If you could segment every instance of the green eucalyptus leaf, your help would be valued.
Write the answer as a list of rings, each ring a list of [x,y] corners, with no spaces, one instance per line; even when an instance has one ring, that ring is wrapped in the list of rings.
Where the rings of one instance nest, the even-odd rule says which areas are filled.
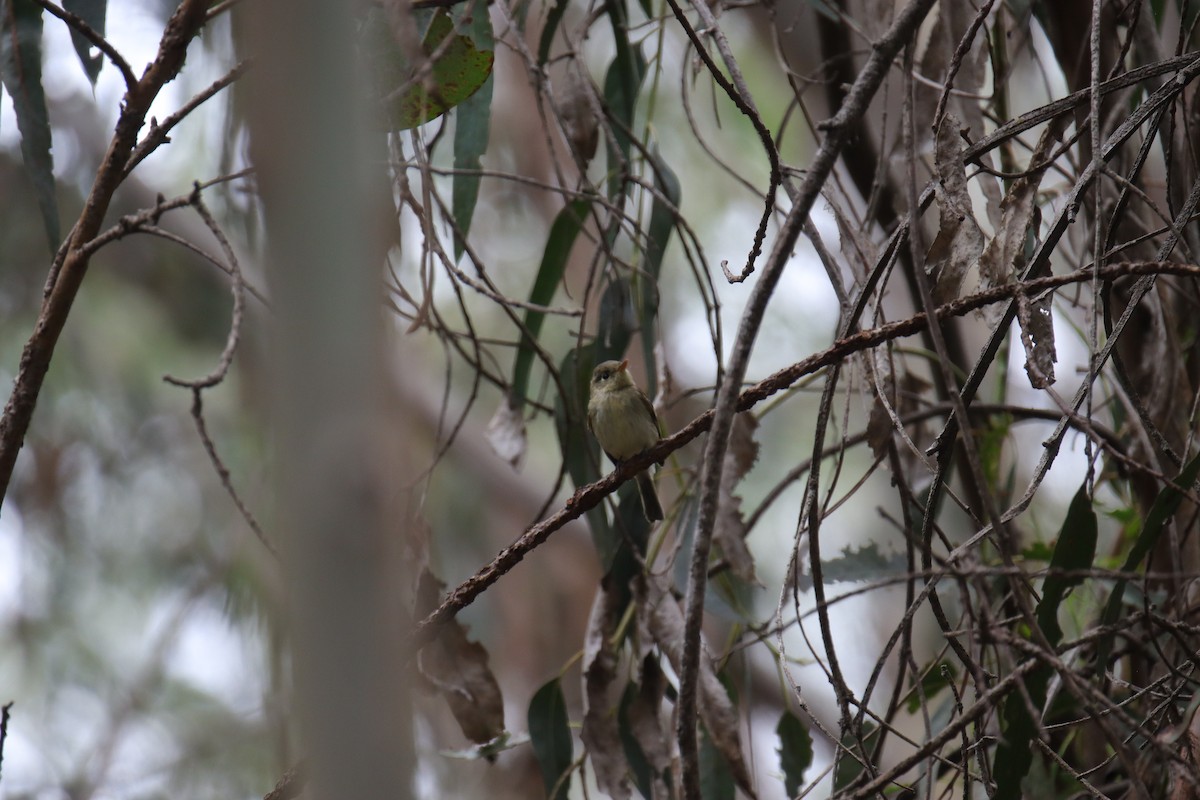
[[[0,0],[0,80],[12,99],[21,137],[21,148],[25,169],[30,178],[42,216],[51,254],[55,252],[61,239],[51,147],[52,138],[42,80],[41,59],[42,25],[42,9],[32,0]]]
[[[528,712],[528,725],[531,743],[541,771],[547,797],[553,800],[568,800],[569,781],[564,777],[573,763],[573,743],[560,680],[556,678],[542,686],[531,700]]]
[[[461,259],[479,194],[481,158],[487,147],[489,136],[493,80],[490,72],[480,89],[457,106],[454,145],[454,160],[455,172],[452,188],[452,210],[457,229],[454,244],[455,261]],[[494,47],[490,19],[483,1],[476,0],[470,31],[478,46],[489,51]]]
[[[678,179],[655,148],[651,151],[650,163],[654,173],[654,184],[661,196],[656,195],[653,200],[642,271],[638,276],[640,301],[638,315],[644,359],[648,375],[647,394],[652,397],[656,394],[657,367],[654,349],[654,333],[659,303],[659,279],[668,242],[675,227],[675,209],[679,207],[681,196],[681,187]]]
[[[459,31],[451,16],[443,9],[434,14],[424,31],[421,42],[422,58],[412,60],[396,39],[383,10],[372,8],[364,15],[360,33],[360,46],[373,82],[378,108],[378,125],[385,130],[396,131],[414,128],[439,116],[469,98],[486,83],[491,74],[494,57],[493,51],[479,48],[474,38]],[[423,19],[418,12],[413,14],[419,24]]]
[[[67,11],[79,17],[101,36],[105,35],[107,0],[63,0],[62,6]],[[99,51],[93,52],[93,44],[85,37],[72,28],[71,33],[72,42],[89,82],[94,86],[104,62],[104,57]]]
[[[779,748],[780,762],[784,775],[786,792],[789,797],[796,797],[804,783],[804,774],[813,761],[812,737],[803,721],[789,710],[785,710],[777,725],[776,732],[779,738]]]
[[[538,67],[544,66],[548,60],[550,51],[553,44],[553,39],[568,6],[568,0],[557,0],[548,15],[540,37],[538,52]]]
[[[582,198],[569,204],[560,211],[552,225],[537,276],[529,298],[531,304],[544,306],[549,304],[561,282],[575,239],[588,217],[592,201]],[[529,380],[535,353],[534,343],[539,335],[546,315],[542,312],[530,309],[525,312],[524,323],[528,336],[523,336],[515,357],[512,395],[511,401],[518,408],[527,396]]]

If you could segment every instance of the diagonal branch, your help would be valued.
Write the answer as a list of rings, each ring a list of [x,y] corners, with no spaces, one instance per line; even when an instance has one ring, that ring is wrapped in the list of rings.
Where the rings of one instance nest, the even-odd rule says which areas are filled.
[[[166,25],[155,60],[147,67],[141,79],[127,90],[114,134],[82,211],[50,273],[42,306],[33,332],[23,350],[14,387],[0,419],[0,501],[6,495],[18,454],[24,441],[57,343],[90,263],[91,252],[83,247],[99,232],[113,195],[124,178],[124,170],[150,107],[164,85],[175,77],[183,65],[189,44],[204,25],[207,9],[207,0],[183,0]]]
[[[414,634],[414,651],[430,641],[439,626],[454,617],[558,530],[596,506],[628,479],[688,444],[713,427],[716,411],[711,409],[699,415],[677,432],[622,465],[601,479],[578,489],[559,510],[543,521],[529,528],[485,566],[450,592],[436,609],[417,625]],[[844,337],[828,348],[780,370],[743,391],[736,399],[735,412],[747,411],[806,377],[855,354],[893,340],[919,333],[927,326],[928,318],[923,312],[911,317]],[[937,307],[936,314],[938,321],[962,316],[992,304],[1009,301],[1020,295],[1035,295],[1071,284],[1089,282],[1094,275],[1089,266],[1074,272],[994,287]],[[1100,279],[1110,281],[1122,276],[1171,274],[1200,278],[1200,266],[1175,263],[1145,262],[1125,262],[1106,265],[1099,270]]]

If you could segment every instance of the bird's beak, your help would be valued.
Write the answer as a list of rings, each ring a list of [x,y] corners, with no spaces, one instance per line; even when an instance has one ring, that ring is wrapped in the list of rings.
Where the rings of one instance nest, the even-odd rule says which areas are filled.
[[[626,371],[628,364],[628,359],[626,359],[621,361],[618,368],[622,371]]]

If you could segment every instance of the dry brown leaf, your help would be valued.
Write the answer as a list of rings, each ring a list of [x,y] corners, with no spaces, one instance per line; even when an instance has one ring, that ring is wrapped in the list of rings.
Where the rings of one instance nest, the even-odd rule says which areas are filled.
[[[888,456],[888,450],[894,437],[900,438],[903,444],[898,451],[901,467],[907,473],[909,481],[919,481],[921,475],[928,473],[929,467],[923,456],[920,443],[928,438],[928,422],[913,423],[906,430],[901,427],[904,418],[919,410],[926,404],[931,385],[916,373],[906,372],[901,375],[899,391],[895,387],[895,380],[888,352],[882,348],[875,351],[875,374],[877,384],[866,430],[867,440],[874,456],[881,460]]]
[[[1026,354],[1025,368],[1031,384],[1036,389],[1049,388],[1055,381],[1054,364],[1056,360],[1056,354],[1051,307],[1052,295],[1048,294],[1043,298],[1033,302],[1023,295],[1018,295],[1017,315],[1021,330],[1021,338]]]
[[[454,618],[440,626],[435,637],[421,652],[418,663],[421,674],[446,701],[464,735],[472,742],[481,743],[489,742],[504,732],[503,700],[499,686],[488,665],[488,653],[481,645],[468,639],[466,629]],[[426,569],[418,582],[418,616],[425,616],[434,608],[444,585]]]
[[[756,582],[753,559],[745,543],[745,538],[748,532],[741,510],[742,499],[733,492],[736,486],[755,464],[760,449],[753,436],[758,424],[756,419],[747,412],[735,415],[729,445],[724,458],[725,465],[721,479],[717,514],[714,524],[713,538],[734,574],[746,582]]]
[[[1035,201],[1045,169],[1036,167],[1045,163],[1052,145],[1057,139],[1049,126],[1040,138],[1030,161],[1035,170],[1015,180],[1000,203],[1001,219],[996,234],[988,244],[980,259],[980,274],[985,288],[1010,283],[1024,266],[1026,244],[1031,230],[1036,231],[1040,215]],[[998,303],[994,308],[997,314],[1004,313]]]
[[[698,703],[700,716],[715,746],[726,760],[736,783],[749,797],[755,797],[740,741],[737,711],[719,679],[702,645],[698,683]],[[676,673],[680,671],[682,659],[684,622],[683,612],[672,596],[662,576],[650,574],[641,576],[638,581],[639,613],[642,617],[642,624],[666,655]]]
[[[627,776],[627,764],[618,723],[618,707],[621,689],[617,682],[618,658],[610,643],[619,612],[614,594],[599,589],[585,636],[583,668],[585,711],[580,735],[592,763],[598,785],[610,797],[622,800],[631,796],[631,789]]]
[[[987,45],[987,26],[976,31],[973,41],[953,78],[953,88],[962,94],[951,93],[946,108],[958,114],[973,137],[978,138],[986,131],[982,105],[972,96],[980,92],[987,74],[990,49]],[[929,45],[923,54],[920,67],[923,74],[940,83],[945,83],[949,77],[950,60],[974,21],[977,11],[972,3],[938,3],[938,19],[930,36]],[[1001,194],[998,179],[985,173],[975,178],[987,201],[986,209],[991,227],[996,230],[999,225]],[[921,91],[920,97],[932,97],[928,105],[918,109],[918,113],[925,112],[931,114],[927,118],[936,123],[932,116],[941,94],[940,90]],[[992,166],[991,153],[981,155],[981,162],[986,166]]]
[[[894,375],[886,348],[879,348],[864,354],[864,358],[874,358],[874,371],[869,363],[865,364],[869,378],[874,377],[873,394],[874,398],[866,427],[867,442],[876,459],[882,459],[886,457],[892,438],[894,424],[884,399],[894,411],[896,403]]]
[[[527,449],[527,435],[523,415],[519,406],[514,406],[506,396],[501,402],[499,407],[486,427],[485,436],[493,451],[515,469],[519,470]]]
[[[637,693],[627,709],[627,717],[631,733],[639,745],[653,772],[652,800],[671,797],[665,778],[672,771],[672,757],[670,747],[675,738],[661,712],[662,700],[665,687],[665,681],[656,655],[649,655],[643,661],[642,676]]]
[[[559,102],[562,124],[567,138],[574,150],[585,165],[591,162],[597,149],[599,133],[599,120],[595,112],[593,102],[598,93],[591,81],[583,72],[583,65],[573,59],[567,65],[563,86]]]
[[[939,231],[926,256],[926,269],[935,275],[934,300],[940,304],[957,298],[960,286],[967,272],[978,260],[983,250],[984,237],[975,219],[967,186],[965,169],[962,159],[964,145],[960,135],[961,122],[954,115],[947,114],[937,132],[935,155],[935,168],[937,175],[935,192],[939,208]]]
[[[853,265],[854,274],[865,276],[878,259],[878,249],[869,236],[864,235],[860,227],[846,217],[839,204],[826,197],[826,206],[833,215],[839,232],[839,249],[844,258]]]

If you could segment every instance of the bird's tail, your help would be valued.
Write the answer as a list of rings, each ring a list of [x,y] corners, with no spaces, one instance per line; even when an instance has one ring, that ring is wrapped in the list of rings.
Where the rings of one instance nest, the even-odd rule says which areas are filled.
[[[664,514],[651,476],[648,470],[638,474],[636,478],[646,519],[651,522],[659,521],[664,519]]]

